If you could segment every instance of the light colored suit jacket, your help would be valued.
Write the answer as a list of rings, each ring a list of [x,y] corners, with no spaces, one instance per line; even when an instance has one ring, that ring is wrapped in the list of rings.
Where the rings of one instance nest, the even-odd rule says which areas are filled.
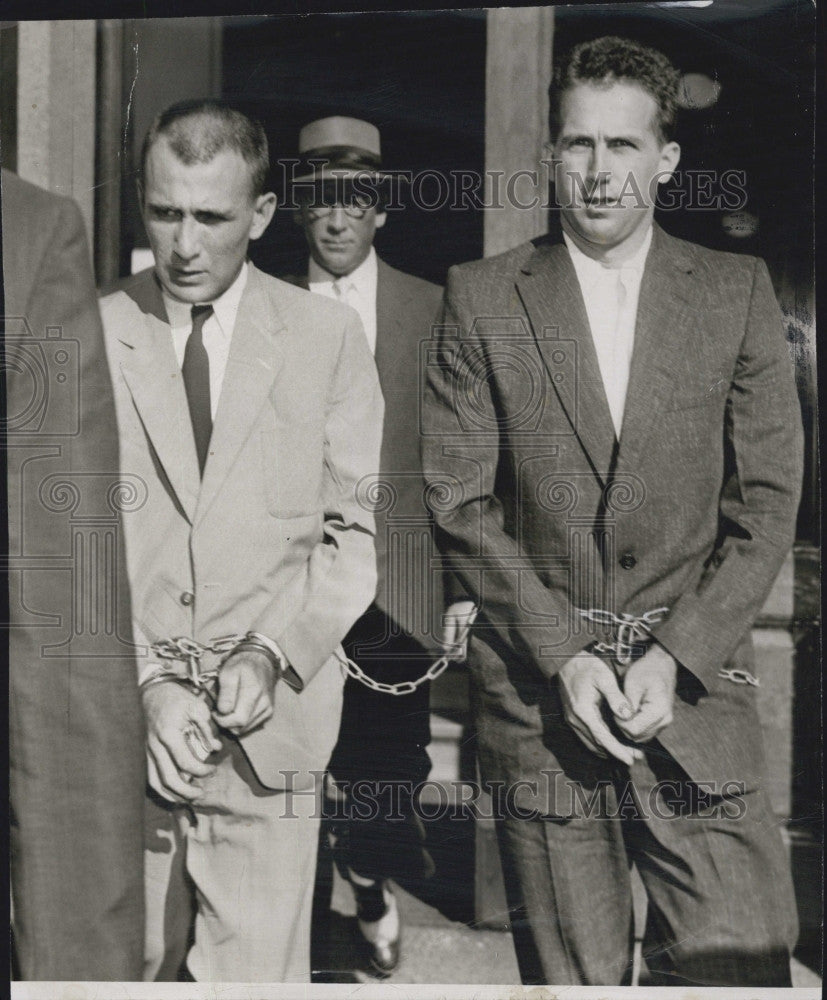
[[[184,634],[202,642],[225,635],[256,630],[276,640],[300,679],[301,691],[278,684],[274,717],[241,741],[260,782],[271,788],[307,785],[314,780],[308,771],[325,767],[337,733],[343,674],[334,652],[343,636],[372,599],[376,580],[373,512],[358,485],[377,470],[383,406],[379,386],[359,321],[353,311],[271,278],[251,266],[239,308],[206,466],[200,479],[188,408],[158,285],[151,271],[142,273],[102,301],[105,336],[116,396],[123,469],[141,476],[146,488],[124,517],[136,632],[145,643]]]
[[[472,646],[481,713],[480,745],[490,773],[511,780],[558,768],[577,781],[598,780],[603,766],[566,726],[554,676],[562,664],[602,634],[588,626],[577,611],[594,607],[635,615],[664,606],[670,610],[653,633],[681,664],[674,719],[658,739],[695,780],[758,781],[763,766],[753,689],[720,677],[723,668],[752,669],[751,627],[793,539],[801,473],[801,422],[789,354],[766,266],[754,258],[716,252],[671,238],[656,226],[641,286],[631,374],[619,447],[614,433],[577,277],[562,240],[551,238],[524,245],[498,257],[452,269],[446,289],[440,345],[430,360],[424,414],[425,477],[452,495],[435,510],[440,537],[456,574],[483,607]],[[540,802],[552,814],[554,802]]]

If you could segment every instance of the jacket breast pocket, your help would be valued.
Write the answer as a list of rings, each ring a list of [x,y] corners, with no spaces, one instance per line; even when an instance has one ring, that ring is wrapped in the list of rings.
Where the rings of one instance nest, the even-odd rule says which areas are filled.
[[[260,431],[261,472],[267,509],[273,517],[288,518],[317,513],[322,508],[323,466],[324,461],[323,430],[319,422],[313,420],[283,421],[274,416],[271,425]]]

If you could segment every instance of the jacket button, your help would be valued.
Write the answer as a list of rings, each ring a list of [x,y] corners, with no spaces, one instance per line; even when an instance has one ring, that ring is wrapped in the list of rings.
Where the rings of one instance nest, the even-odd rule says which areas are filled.
[[[194,594],[188,591],[184,591],[180,596],[180,601],[182,605],[187,606],[191,606],[194,602]]]
[[[635,567],[637,561],[635,557],[632,553],[626,552],[621,556],[619,561],[622,568],[626,570],[629,570]]]

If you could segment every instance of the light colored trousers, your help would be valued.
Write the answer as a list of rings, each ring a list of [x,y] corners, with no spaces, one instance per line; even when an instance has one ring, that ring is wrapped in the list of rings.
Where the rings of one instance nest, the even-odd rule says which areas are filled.
[[[319,788],[292,792],[268,790],[259,784],[236,742],[229,740],[213,760],[218,762],[214,775],[201,781],[205,793],[195,807],[166,807],[147,797],[145,841],[146,913],[145,981],[174,981],[183,960],[195,981],[310,982],[310,927],[319,825]],[[195,914],[193,939],[193,892]]]

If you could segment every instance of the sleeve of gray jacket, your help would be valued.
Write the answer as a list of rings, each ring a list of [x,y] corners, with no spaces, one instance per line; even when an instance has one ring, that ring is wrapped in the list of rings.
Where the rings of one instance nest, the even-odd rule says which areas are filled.
[[[281,633],[273,636],[302,683],[306,684],[325,662],[375,595],[377,576],[374,542],[375,525],[368,484],[378,471],[384,406],[375,366],[358,316],[351,309],[352,318],[347,322],[328,399],[324,451],[324,535],[309,556],[308,578],[301,610]]]
[[[726,663],[759,612],[793,540],[802,478],[802,420],[780,312],[764,262],[756,259],[750,302],[741,346],[727,401],[725,428],[725,473],[720,497],[718,543],[696,585],[674,603],[668,619],[656,629],[656,639],[709,689],[719,669]]]

